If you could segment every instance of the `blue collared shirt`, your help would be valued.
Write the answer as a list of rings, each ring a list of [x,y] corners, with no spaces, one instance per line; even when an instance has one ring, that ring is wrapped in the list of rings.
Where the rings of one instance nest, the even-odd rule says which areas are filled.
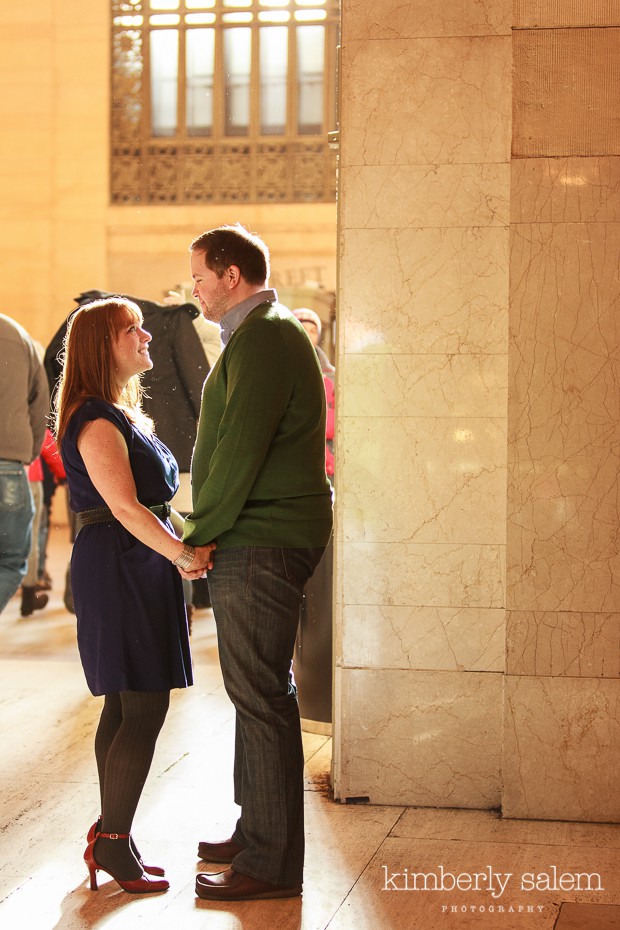
[[[235,331],[254,308],[267,301],[277,302],[277,292],[273,289],[266,289],[251,295],[229,310],[222,318],[220,322],[220,329],[222,348],[226,346]]]

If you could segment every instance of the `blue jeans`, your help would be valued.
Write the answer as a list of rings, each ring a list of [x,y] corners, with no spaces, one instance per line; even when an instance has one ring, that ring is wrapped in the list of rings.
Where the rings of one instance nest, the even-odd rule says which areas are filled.
[[[236,710],[236,728],[234,774],[235,801],[242,809],[232,838],[245,849],[233,859],[234,871],[274,884],[293,885],[302,881],[304,852],[303,780],[303,753],[299,711],[291,667],[304,587],[322,556],[323,549],[253,547],[236,547],[215,551],[214,567],[209,573],[209,588],[217,629],[220,661],[226,690]]]
[[[24,466],[18,462],[0,459],[0,611],[1,613],[21,583],[26,571],[31,542],[31,530],[34,511],[34,505],[29,483]]]

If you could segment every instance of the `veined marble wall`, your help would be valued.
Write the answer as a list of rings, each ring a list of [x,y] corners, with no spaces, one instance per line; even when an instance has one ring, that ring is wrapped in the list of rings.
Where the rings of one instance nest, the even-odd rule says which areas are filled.
[[[336,516],[336,733],[334,776],[337,797],[367,796],[374,802],[467,807],[499,806],[505,625],[508,268],[511,96],[511,0],[461,0],[457,2],[345,0],[343,7],[340,190],[340,270]]]
[[[614,2],[519,0],[515,9],[514,60],[514,128],[512,169],[508,524],[507,549],[507,669],[504,723],[505,728],[503,812],[506,816],[620,821],[620,576],[618,488],[620,469],[620,102],[620,7]]]
[[[468,807],[501,807],[505,816],[589,820],[620,819],[618,702],[620,665],[618,570],[619,377],[620,99],[618,4],[601,0],[415,0],[409,3],[344,0],[342,69],[336,553],[335,788],[337,798],[364,796],[375,802]]]

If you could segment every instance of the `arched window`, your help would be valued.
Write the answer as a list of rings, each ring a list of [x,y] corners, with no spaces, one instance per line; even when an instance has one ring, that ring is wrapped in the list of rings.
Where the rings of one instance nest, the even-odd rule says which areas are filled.
[[[304,202],[335,200],[335,153],[328,148],[327,133],[336,128],[336,54],[339,21],[338,0],[112,0],[112,203]]]

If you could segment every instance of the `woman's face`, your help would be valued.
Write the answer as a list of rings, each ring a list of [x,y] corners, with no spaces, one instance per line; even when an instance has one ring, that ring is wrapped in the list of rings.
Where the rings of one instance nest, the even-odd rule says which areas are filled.
[[[115,369],[115,375],[119,383],[123,386],[134,376],[152,368],[153,364],[148,351],[148,346],[152,338],[151,334],[142,328],[142,321],[129,319],[120,331],[113,349],[113,357]]]
[[[316,324],[313,320],[307,319],[300,319],[301,324],[309,335],[311,341],[315,347],[319,344],[320,335]]]

